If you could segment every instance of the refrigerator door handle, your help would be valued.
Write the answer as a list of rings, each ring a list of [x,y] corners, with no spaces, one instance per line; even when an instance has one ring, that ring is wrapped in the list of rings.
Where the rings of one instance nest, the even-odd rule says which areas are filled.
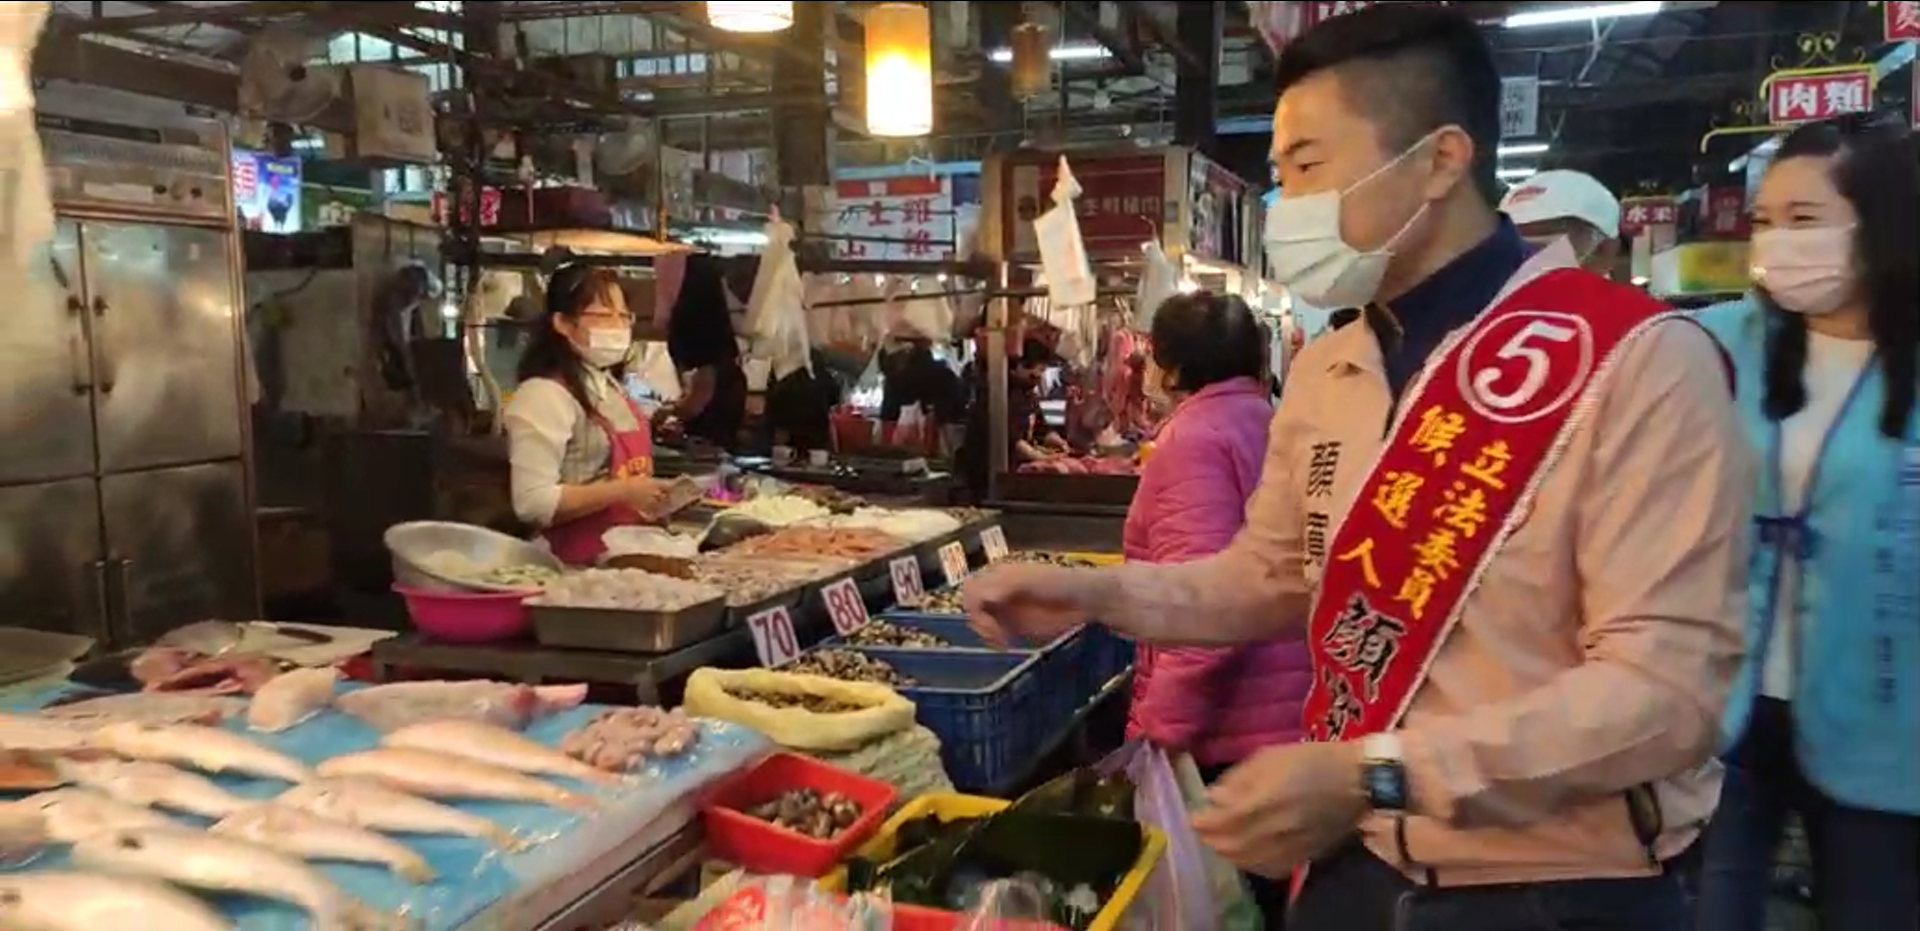
[[[116,581],[119,596],[121,629],[130,633],[134,630],[132,605],[133,597],[131,585],[130,572],[133,561],[127,558],[115,559]]]
[[[93,333],[100,367],[99,391],[104,394],[110,393],[114,390],[117,380],[117,368],[116,349],[110,336],[110,329],[106,324],[106,319],[110,306],[104,297],[96,294],[93,298],[92,307],[95,324]]]

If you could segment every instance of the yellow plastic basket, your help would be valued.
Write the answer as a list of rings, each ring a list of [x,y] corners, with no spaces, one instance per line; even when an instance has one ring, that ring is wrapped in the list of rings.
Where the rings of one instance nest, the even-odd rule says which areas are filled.
[[[908,822],[931,814],[947,821],[993,815],[1011,805],[1007,800],[960,794],[934,793],[920,796],[901,807],[854,855],[875,862],[887,862],[895,856],[899,829]],[[1088,927],[1088,931],[1115,931],[1120,927],[1122,918],[1140,895],[1152,873],[1165,853],[1167,841],[1163,833],[1150,827],[1144,827],[1145,842],[1138,859],[1116,888],[1104,907]],[[843,866],[820,881],[825,888],[836,892],[845,889],[846,872]]]

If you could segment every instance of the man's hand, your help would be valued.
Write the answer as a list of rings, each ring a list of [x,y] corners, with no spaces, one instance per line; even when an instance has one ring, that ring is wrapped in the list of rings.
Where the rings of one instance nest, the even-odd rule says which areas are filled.
[[[1019,564],[1003,564],[990,567],[963,583],[963,601],[970,626],[989,642],[1003,647],[1019,639],[1047,641],[1072,628],[1094,619],[1101,585],[1098,570]]]
[[[1323,853],[1356,830],[1369,807],[1362,789],[1361,756],[1358,743],[1300,743],[1262,749],[1226,773],[1208,792],[1210,806],[1193,817],[1193,825],[1200,839],[1224,858],[1250,873],[1284,879],[1294,868]]]

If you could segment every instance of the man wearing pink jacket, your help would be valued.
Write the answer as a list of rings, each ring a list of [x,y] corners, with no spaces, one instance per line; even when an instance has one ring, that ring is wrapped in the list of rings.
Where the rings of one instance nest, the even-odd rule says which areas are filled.
[[[1263,334],[1247,305],[1237,297],[1201,292],[1171,297],[1158,308],[1152,321],[1148,391],[1173,405],[1160,429],[1127,516],[1124,553],[1133,562],[1182,564],[1226,549],[1243,524],[1246,505],[1259,480],[1272,415]],[[1207,783],[1264,747],[1300,740],[1302,707],[1312,679],[1308,650],[1297,632],[1267,642],[1233,647],[1138,646],[1127,736],[1147,739],[1168,751],[1190,753]],[[1248,877],[1270,931],[1279,931],[1285,908],[1284,888],[1265,877]]]
[[[1315,677],[1304,707],[1305,742],[1264,748],[1222,776],[1193,824],[1203,842],[1245,869],[1279,878],[1306,868],[1288,920],[1290,931],[1538,931],[1681,931],[1690,925],[1684,893],[1668,864],[1695,840],[1718,792],[1718,721],[1744,650],[1744,589],[1754,463],[1730,401],[1725,364],[1707,332],[1637,290],[1581,270],[1565,241],[1535,253],[1493,208],[1502,84],[1490,50],[1474,22],[1447,6],[1393,2],[1330,18],[1280,51],[1273,155],[1285,194],[1268,209],[1265,242],[1272,276],[1312,307],[1362,309],[1361,320],[1308,345],[1291,367],[1245,527],[1220,554],[1190,562],[1091,569],[997,566],[967,584],[967,609],[984,636],[1041,636],[1091,618],[1145,643],[1239,645],[1304,631]]]

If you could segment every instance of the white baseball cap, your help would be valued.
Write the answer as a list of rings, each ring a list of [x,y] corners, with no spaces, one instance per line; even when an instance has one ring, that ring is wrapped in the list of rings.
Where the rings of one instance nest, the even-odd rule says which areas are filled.
[[[1572,218],[1587,223],[1609,237],[1618,236],[1621,213],[1621,203],[1605,186],[1588,174],[1569,170],[1550,170],[1537,173],[1521,181],[1508,191],[1500,207],[1518,226]]]

